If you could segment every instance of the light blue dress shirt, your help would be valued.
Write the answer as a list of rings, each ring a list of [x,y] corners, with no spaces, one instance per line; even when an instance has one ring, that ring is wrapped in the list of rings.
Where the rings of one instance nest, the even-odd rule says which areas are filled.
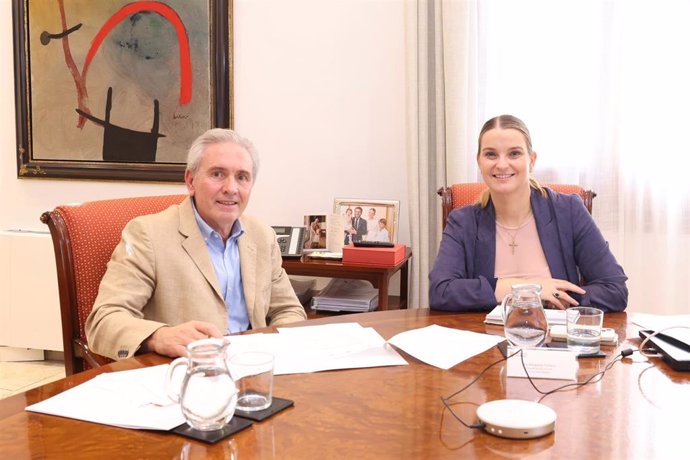
[[[242,284],[238,243],[238,239],[244,232],[239,219],[233,225],[230,237],[224,242],[220,234],[211,228],[200,216],[192,200],[195,217],[200,230],[208,248],[212,263],[219,283],[220,291],[223,295],[227,310],[228,320],[226,333],[233,333],[247,330],[250,324]]]

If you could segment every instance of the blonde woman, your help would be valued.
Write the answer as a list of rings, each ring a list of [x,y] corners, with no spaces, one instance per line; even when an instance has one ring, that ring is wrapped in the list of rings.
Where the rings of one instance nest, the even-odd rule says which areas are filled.
[[[537,159],[528,129],[522,121],[512,115],[502,115],[486,122],[479,135],[477,163],[488,189],[478,204],[457,209],[450,213],[435,264],[430,274],[430,307],[441,310],[464,311],[490,310],[508,293],[514,283],[536,283],[542,286],[542,300],[552,306],[561,309],[577,305],[592,305],[605,311],[621,311],[626,308],[628,295],[625,273],[609,249],[608,245],[579,197],[557,193],[540,185],[531,177]],[[581,276],[587,281],[580,287]]]

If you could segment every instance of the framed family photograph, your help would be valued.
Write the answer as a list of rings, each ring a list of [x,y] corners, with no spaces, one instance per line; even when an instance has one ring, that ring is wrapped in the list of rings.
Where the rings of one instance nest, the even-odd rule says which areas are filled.
[[[347,245],[355,241],[376,241],[397,243],[399,207],[399,201],[385,200],[366,200],[335,198],[334,203],[334,212],[343,222],[343,244]]]
[[[327,248],[327,215],[323,214],[310,214],[304,216],[304,225],[307,229],[304,242],[303,252],[321,251]]]
[[[182,182],[187,151],[193,140],[210,127],[232,127],[231,80],[232,0],[164,0],[154,1],[108,0],[12,0],[13,10],[17,150],[17,175],[22,178],[68,178]]]

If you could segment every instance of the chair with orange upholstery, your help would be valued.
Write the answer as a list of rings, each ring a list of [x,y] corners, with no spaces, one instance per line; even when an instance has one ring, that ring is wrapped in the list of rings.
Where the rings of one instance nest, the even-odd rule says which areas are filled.
[[[443,228],[445,228],[448,216],[453,209],[473,204],[477,202],[481,194],[487,187],[484,183],[477,182],[475,183],[459,183],[448,186],[441,187],[437,192],[441,197],[442,201],[442,216]],[[557,192],[569,194],[576,194],[580,196],[590,214],[592,213],[592,203],[593,199],[597,194],[591,190],[586,190],[582,187],[578,185],[568,184],[541,184]]]
[[[91,351],[86,341],[85,326],[86,319],[93,307],[98,291],[100,283],[115,247],[120,240],[123,228],[133,218],[142,215],[156,213],[182,201],[187,195],[167,195],[160,196],[125,198],[87,202],[76,205],[63,205],[42,214],[41,221],[48,225],[52,237],[56,261],[61,314],[66,375],[71,375],[91,367],[99,367],[110,360]]]

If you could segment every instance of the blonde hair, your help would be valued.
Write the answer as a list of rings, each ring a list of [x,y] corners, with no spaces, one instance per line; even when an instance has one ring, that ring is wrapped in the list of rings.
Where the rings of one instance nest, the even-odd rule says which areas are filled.
[[[480,131],[478,139],[477,158],[479,157],[480,153],[482,139],[485,133],[493,129],[514,129],[518,131],[522,134],[526,144],[527,150],[529,154],[533,153],[531,137],[528,129],[525,123],[517,117],[508,114],[495,117],[489,120],[485,123]],[[481,193],[477,202],[483,209],[487,206],[490,199],[490,190],[486,189]],[[536,179],[529,177],[529,183],[531,188],[539,191],[542,196],[546,198],[547,194],[545,190]]]

